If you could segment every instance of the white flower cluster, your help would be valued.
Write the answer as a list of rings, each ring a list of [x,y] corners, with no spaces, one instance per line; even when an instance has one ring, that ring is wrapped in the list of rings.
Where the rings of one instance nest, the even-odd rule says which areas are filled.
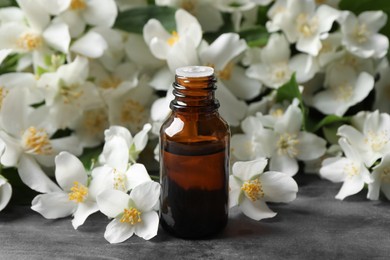
[[[330,157],[324,160],[320,172],[321,176],[334,182],[344,182],[336,198],[341,200],[348,196],[358,193],[363,189],[365,184],[368,184],[368,191],[367,198],[373,200],[378,200],[381,189],[388,200],[390,200],[390,114],[375,112],[362,112],[357,115],[354,120],[354,126],[346,125],[341,126],[338,130],[338,134],[341,138],[339,140],[339,144],[345,156]]]
[[[145,148],[148,140],[148,135],[151,125],[147,123],[142,131],[133,137],[125,127],[113,126],[105,131],[105,143],[98,166],[86,171],[81,161],[73,155],[67,152],[61,152],[55,159],[55,178],[59,186],[53,183],[51,192],[36,196],[32,202],[32,209],[49,219],[54,219],[73,215],[72,225],[76,229],[85,222],[88,216],[100,210],[103,214],[113,219],[107,227],[104,236],[110,243],[117,243],[122,242],[135,234],[145,239],[150,239],[157,234],[159,219],[157,212],[160,193],[160,185],[150,179],[149,175],[144,165],[134,162],[134,157]]]
[[[388,153],[390,84],[390,67],[386,57],[389,46],[389,39],[379,31],[387,24],[387,15],[382,11],[366,11],[359,14],[338,10],[339,0],[316,1],[312,0],[156,0],[154,5],[145,0],[128,1],[122,0],[16,0],[18,7],[0,8],[0,161],[3,168],[17,168],[20,178],[28,187],[43,194],[34,199],[32,208],[49,219],[74,214],[73,224],[76,229],[90,214],[98,210],[115,219],[108,227],[105,236],[110,242],[121,242],[134,233],[147,239],[153,237],[156,226],[154,210],[159,191],[156,183],[151,182],[144,167],[137,163],[138,154],[146,145],[148,132],[157,137],[159,127],[170,113],[169,104],[173,97],[171,85],[176,67],[192,65],[206,65],[214,68],[218,84],[216,96],[221,104],[220,114],[236,131],[232,138],[232,153],[237,160],[246,161],[233,164],[231,206],[239,205],[245,214],[256,219],[274,216],[263,201],[284,202],[294,200],[297,190],[296,184],[291,177],[299,171],[298,161],[303,161],[307,166],[319,164],[335,150],[327,128],[322,128],[335,118],[345,123],[373,93],[373,105],[364,109],[380,111],[370,114],[355,128],[344,126],[339,129],[340,145],[345,156],[325,160],[320,171],[322,177],[345,182],[338,199],[356,193],[368,183],[370,199],[378,199],[380,187],[389,198]],[[127,24],[132,33],[115,29],[119,13],[133,10],[136,15],[156,13],[160,10],[174,10],[172,21],[160,14],[155,17],[140,16],[136,23],[145,18],[142,25]],[[87,173],[75,156],[80,156],[85,148],[98,147],[104,142],[104,147],[97,166]],[[6,206],[13,190],[8,181],[0,175],[0,211]],[[294,78],[300,85],[295,92],[279,93]],[[307,127],[313,118],[326,120],[313,128]],[[56,185],[48,176],[55,166]],[[262,173],[266,164],[265,157],[270,160],[269,172]],[[139,133],[134,139],[126,129]],[[135,225],[142,220],[150,226]],[[103,184],[115,189],[102,189]],[[110,200],[118,200],[118,204],[111,204]],[[150,12],[141,13],[150,6]],[[123,223],[132,223],[122,229]],[[260,10],[266,10],[262,18]]]

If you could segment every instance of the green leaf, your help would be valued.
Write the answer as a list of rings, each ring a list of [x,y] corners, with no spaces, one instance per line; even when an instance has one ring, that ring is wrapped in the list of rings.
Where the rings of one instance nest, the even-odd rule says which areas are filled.
[[[23,205],[31,205],[31,201],[38,193],[30,188],[24,184],[20,178],[16,168],[1,168],[1,172],[0,174],[4,176],[12,186],[12,195],[11,199],[10,204]]]
[[[276,96],[276,100],[277,102],[281,102],[285,100],[292,102],[294,98],[298,98],[301,102],[302,101],[302,97],[300,92],[299,89],[298,83],[296,81],[295,74],[293,74],[289,82],[286,83],[279,88],[278,88]]]
[[[269,37],[269,33],[267,32],[266,28],[260,25],[255,26],[255,27],[241,31],[239,34],[241,38],[245,39],[249,47],[261,47],[266,45]]]
[[[0,8],[8,7],[13,6],[18,6],[15,0],[0,0]]]
[[[388,0],[341,0],[340,4],[339,5],[340,9],[345,10],[349,10],[356,14],[357,15],[365,11],[370,11],[381,10],[386,13],[389,18],[390,16],[390,1]],[[382,28],[380,32],[390,38],[390,24],[388,21],[387,24]]]
[[[351,119],[350,117],[342,117],[335,115],[329,115],[324,118],[314,127],[313,132],[315,132],[322,128],[322,127],[334,124],[335,123],[349,123]]]
[[[83,164],[85,168],[89,170],[89,169],[93,168],[94,165],[102,151],[102,146],[97,146],[99,147],[84,149],[82,156],[81,155],[80,160]]]
[[[144,25],[152,18],[159,20],[167,31],[172,31],[176,29],[175,16],[176,9],[171,7],[155,6],[149,6],[139,7],[121,12],[118,16],[114,25],[115,28],[123,30],[128,32],[142,34]]]
[[[276,96],[276,101],[280,103],[286,100],[290,102],[292,102],[296,97],[299,101],[299,106],[302,112],[302,127],[305,131],[309,129],[308,113],[308,109],[305,107],[299,87],[298,83],[296,81],[295,72],[291,77],[290,81],[281,86],[277,91]]]
[[[326,140],[331,144],[337,144],[338,142],[339,137],[337,136],[337,132],[338,128],[343,124],[335,123],[330,126],[326,126],[322,128],[323,133]]]
[[[10,54],[10,55],[6,57],[6,58],[0,66],[0,75],[5,73],[14,72],[18,63],[18,61],[21,56],[20,54]]]

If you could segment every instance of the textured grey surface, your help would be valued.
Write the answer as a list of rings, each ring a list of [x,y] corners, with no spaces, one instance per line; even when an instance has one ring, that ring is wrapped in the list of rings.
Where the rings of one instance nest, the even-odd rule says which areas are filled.
[[[0,213],[0,259],[144,259],[336,259],[390,259],[390,203],[386,201],[367,201],[364,192],[344,201],[338,201],[333,198],[340,186],[313,176],[301,176],[297,178],[300,188],[297,200],[287,205],[275,204],[270,207],[279,213],[275,218],[258,222],[249,219],[234,210],[230,216],[228,225],[224,232],[212,239],[192,241],[178,239],[170,236],[161,230],[155,239],[147,241],[134,237],[122,244],[109,245],[102,236],[108,221],[104,216],[97,214],[90,217],[85,224],[76,231],[71,226],[70,218],[48,221],[25,206],[12,206]]]

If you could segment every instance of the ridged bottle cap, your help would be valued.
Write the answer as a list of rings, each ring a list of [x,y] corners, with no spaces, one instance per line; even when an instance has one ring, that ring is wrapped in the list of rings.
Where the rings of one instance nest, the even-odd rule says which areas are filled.
[[[214,70],[212,67],[204,66],[187,66],[185,67],[181,67],[176,69],[176,74],[177,76],[186,77],[191,77],[189,78],[198,77],[206,77],[211,76],[214,74]]]

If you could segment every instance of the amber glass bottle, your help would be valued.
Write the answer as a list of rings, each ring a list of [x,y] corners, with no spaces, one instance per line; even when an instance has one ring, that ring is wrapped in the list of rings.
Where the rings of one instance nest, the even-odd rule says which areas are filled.
[[[175,98],[170,105],[172,113],[160,129],[160,175],[162,188],[161,205],[161,225],[169,232],[176,236],[187,238],[202,238],[215,234],[226,226],[228,214],[228,196],[229,152],[230,132],[228,124],[222,119],[217,111],[219,104],[214,95],[216,88],[213,68],[204,66],[191,66],[177,69],[173,93]]]

